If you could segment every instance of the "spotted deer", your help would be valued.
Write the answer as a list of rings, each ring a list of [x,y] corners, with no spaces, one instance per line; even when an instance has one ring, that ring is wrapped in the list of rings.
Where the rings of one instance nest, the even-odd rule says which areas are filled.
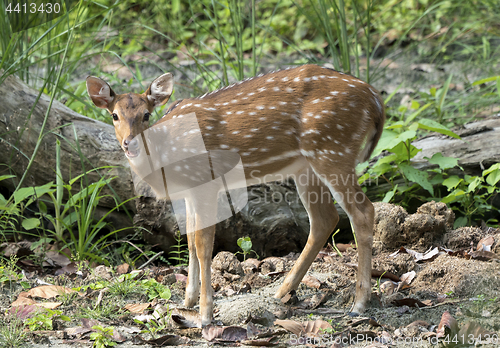
[[[228,150],[240,154],[248,185],[291,177],[295,179],[298,193],[310,219],[310,232],[305,248],[275,295],[277,299],[296,289],[320,250],[327,241],[339,219],[332,196],[349,216],[357,238],[359,256],[355,300],[352,313],[362,313],[365,309],[371,296],[371,263],[374,216],[373,205],[359,187],[355,173],[355,164],[369,158],[381,136],[385,119],[384,104],[376,90],[358,78],[316,65],[305,65],[250,78],[199,97],[176,101],[156,124],[195,112],[206,150]],[[168,102],[173,89],[173,75],[167,73],[154,80],[144,93],[116,94],[105,81],[90,75],[87,79],[87,92],[96,106],[107,109],[112,116],[117,138],[126,155],[132,156],[127,147],[135,137],[149,127],[149,118],[154,109]],[[211,267],[215,230],[213,226],[188,234],[189,263],[185,305],[192,308],[200,295],[201,326],[205,326],[212,321],[213,304],[211,281]],[[186,221],[196,224],[197,216],[187,209]]]

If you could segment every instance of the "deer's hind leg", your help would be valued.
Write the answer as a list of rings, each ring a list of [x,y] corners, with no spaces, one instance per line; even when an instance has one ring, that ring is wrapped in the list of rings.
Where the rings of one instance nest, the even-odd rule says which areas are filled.
[[[299,196],[308,214],[310,223],[310,231],[307,243],[300,256],[282,284],[275,296],[277,298],[281,298],[290,291],[296,289],[321,249],[324,245],[338,222],[339,218],[337,211],[331,197],[330,191],[320,180],[309,166],[305,169],[296,175],[295,182]]]
[[[355,166],[346,167],[342,167],[338,165],[334,175],[327,176],[322,174],[332,170],[332,166],[325,166],[324,163],[313,163],[312,167],[329,189],[337,202],[347,214],[352,224],[356,237],[358,249],[358,264],[356,288],[355,302],[352,311],[354,313],[363,313],[369,302],[371,294],[371,270],[374,218],[374,206],[359,186],[357,176],[353,170],[347,170]]]

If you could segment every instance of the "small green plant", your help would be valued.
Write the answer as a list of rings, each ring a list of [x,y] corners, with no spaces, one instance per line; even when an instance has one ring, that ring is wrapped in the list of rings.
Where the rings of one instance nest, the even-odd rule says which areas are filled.
[[[145,289],[147,293],[148,297],[148,300],[151,301],[156,298],[160,298],[167,301],[171,298],[171,293],[170,289],[166,286],[157,282],[155,279],[151,278],[149,279],[142,280],[141,287]]]
[[[158,337],[158,333],[165,329],[166,328],[165,324],[161,323],[159,323],[155,320],[154,319],[144,323],[138,320],[133,320],[138,324],[145,325],[146,329],[145,330],[141,330],[141,333],[146,333],[150,334],[153,339],[159,338]]]
[[[91,328],[97,331],[91,333],[90,338],[90,340],[94,341],[93,346],[93,347],[98,348],[102,348],[115,346],[117,343],[112,340],[113,333],[114,329],[114,327],[105,327],[98,325],[96,325]]]
[[[402,105],[399,109],[398,119],[385,128],[384,132],[373,154],[375,156],[379,154],[384,150],[389,152],[389,155],[382,157],[363,175],[359,179],[359,183],[363,182],[372,176],[383,179],[392,185],[392,190],[387,191],[383,198],[383,202],[390,202],[398,195],[402,197],[402,204],[406,205],[411,198],[415,196],[416,192],[421,188],[426,189],[433,198],[435,193],[433,185],[437,183],[432,181],[427,171],[421,171],[411,166],[410,161],[421,150],[412,145],[412,142],[417,139],[417,131],[432,131],[459,139],[460,137],[446,127],[431,119],[425,118],[416,119],[422,112],[433,105],[433,103],[428,103],[422,107],[418,102],[413,101],[409,109],[416,110],[409,115],[405,115],[409,108]],[[456,165],[456,160],[441,156],[440,160],[445,160],[445,166],[440,167],[442,170],[450,168]],[[359,165],[358,170],[368,168],[368,162]],[[386,99],[386,103],[392,98],[393,94]],[[426,200],[426,198],[418,197],[422,200]]]
[[[118,296],[127,297],[133,294],[138,293],[142,291],[138,281],[134,279],[139,273],[128,273],[126,274],[121,274],[118,278],[114,283],[109,286],[109,293]]]
[[[242,252],[239,251],[234,254],[243,254],[244,260],[246,260],[247,256],[251,254],[249,253],[254,253],[258,260],[259,256],[253,249],[252,251],[252,245],[251,238],[247,236],[248,237],[242,237],[237,240],[237,245],[241,248]]]
[[[182,241],[183,241],[182,236],[179,230],[178,229],[175,233],[175,235],[176,245],[172,246],[173,250],[169,251],[169,260],[173,260],[176,261],[178,266],[184,266],[188,264],[189,260],[189,253],[187,244],[183,244]]]
[[[495,210],[491,203],[493,199],[498,193],[498,187],[496,186],[500,180],[500,163],[496,163],[489,168],[483,171],[481,176],[474,176],[466,175],[462,178],[456,175],[453,175],[442,181],[442,185],[446,186],[450,193],[440,201],[449,204],[458,203],[458,205],[453,205],[452,209],[459,211],[462,215],[455,220],[455,228],[472,224],[474,216],[482,217],[489,212]]]
[[[0,348],[17,348],[23,346],[26,339],[26,333],[24,330],[24,325],[22,321],[14,315],[10,315],[0,326]]]
[[[62,315],[62,310],[55,310],[44,308],[44,311],[37,314],[34,317],[26,319],[26,325],[29,327],[30,331],[49,330],[53,330],[53,324],[55,320],[69,321],[71,320],[68,316]]]

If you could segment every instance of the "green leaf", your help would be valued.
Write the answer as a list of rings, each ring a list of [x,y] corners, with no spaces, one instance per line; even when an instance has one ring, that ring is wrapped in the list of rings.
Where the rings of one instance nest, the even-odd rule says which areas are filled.
[[[429,163],[438,165],[442,171],[443,170],[444,170],[452,168],[458,165],[458,159],[451,157],[446,157],[441,154],[442,153],[437,153],[432,156],[432,158],[428,159]]]
[[[410,144],[410,149],[409,154],[406,146],[404,142],[401,142],[393,148],[388,151],[392,152],[397,155],[396,160],[396,164],[397,162],[406,161],[414,157],[417,153],[421,151],[421,150]]]
[[[451,82],[453,75],[451,73],[449,77],[443,86],[439,91],[437,94],[438,96],[437,106],[439,110],[442,110],[444,103],[444,101],[448,92],[449,86]]]
[[[167,300],[169,300],[171,297],[171,292],[169,288],[165,287],[164,291],[159,294],[160,298]]]
[[[466,226],[468,221],[467,217],[463,216],[461,216],[457,218],[454,223],[454,229],[458,229],[457,228]]]
[[[435,121],[430,119],[422,119],[418,120],[419,128],[440,133],[444,135],[447,135],[453,137],[457,139],[462,139],[458,135],[453,132],[446,127]]]
[[[43,201],[39,201],[38,203],[40,212],[43,214],[47,214],[47,207],[45,203]]]
[[[455,175],[453,175],[443,181],[442,184],[447,187],[449,191],[450,191],[458,186],[458,185],[462,180],[462,179]]]
[[[71,318],[69,316],[63,315],[61,315],[57,318],[64,321],[71,321]]]
[[[465,193],[464,191],[460,189],[456,189],[448,195],[441,199],[441,202],[444,203],[451,203],[457,201],[459,197],[465,195]]]
[[[22,225],[24,229],[29,230],[33,229],[39,226],[40,224],[40,220],[37,218],[28,218],[30,219],[25,219],[22,221]]]
[[[387,192],[382,202],[389,203],[392,199],[397,191],[398,185],[396,185],[391,191]]]
[[[480,186],[483,181],[484,180],[480,177],[475,177],[474,180],[471,181],[468,187],[467,192],[473,192]]]
[[[413,113],[408,116],[405,121],[405,125],[407,125],[411,122],[419,115],[425,110],[433,104],[431,103],[427,103],[427,104],[417,110]]]
[[[499,76],[495,76],[478,80],[472,83],[472,86],[474,86],[490,82],[500,79],[500,74]]]
[[[55,192],[55,189],[52,188],[52,182],[49,183],[42,186],[32,187],[27,187],[21,188],[15,191],[14,194],[14,200],[16,205],[20,202],[30,197],[34,196],[37,198],[41,197],[44,194],[50,192]]]
[[[5,180],[7,179],[17,177],[14,175],[0,175],[0,181]]]
[[[244,238],[239,238],[237,241],[238,246],[245,252],[248,253],[250,252],[252,248],[252,244],[251,239],[250,237],[246,237]]]
[[[486,181],[489,185],[494,186],[500,181],[500,170],[497,170],[492,172],[486,177]]]
[[[399,167],[407,179],[411,181],[416,183],[426,190],[434,196],[432,184],[429,181],[428,173],[424,171],[420,171],[405,163],[401,163]]]

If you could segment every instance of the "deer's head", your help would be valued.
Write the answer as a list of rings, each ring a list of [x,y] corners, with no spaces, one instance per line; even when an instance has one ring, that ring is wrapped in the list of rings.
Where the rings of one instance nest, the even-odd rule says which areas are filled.
[[[123,150],[128,154],[128,146],[133,138],[149,127],[149,119],[151,114],[156,107],[163,105],[168,101],[172,93],[173,87],[173,76],[169,72],[155,79],[143,94],[131,93],[117,95],[111,88],[108,83],[101,79],[96,77],[90,76],[86,78],[87,91],[94,104],[98,107],[107,109],[113,119],[116,136]]]

